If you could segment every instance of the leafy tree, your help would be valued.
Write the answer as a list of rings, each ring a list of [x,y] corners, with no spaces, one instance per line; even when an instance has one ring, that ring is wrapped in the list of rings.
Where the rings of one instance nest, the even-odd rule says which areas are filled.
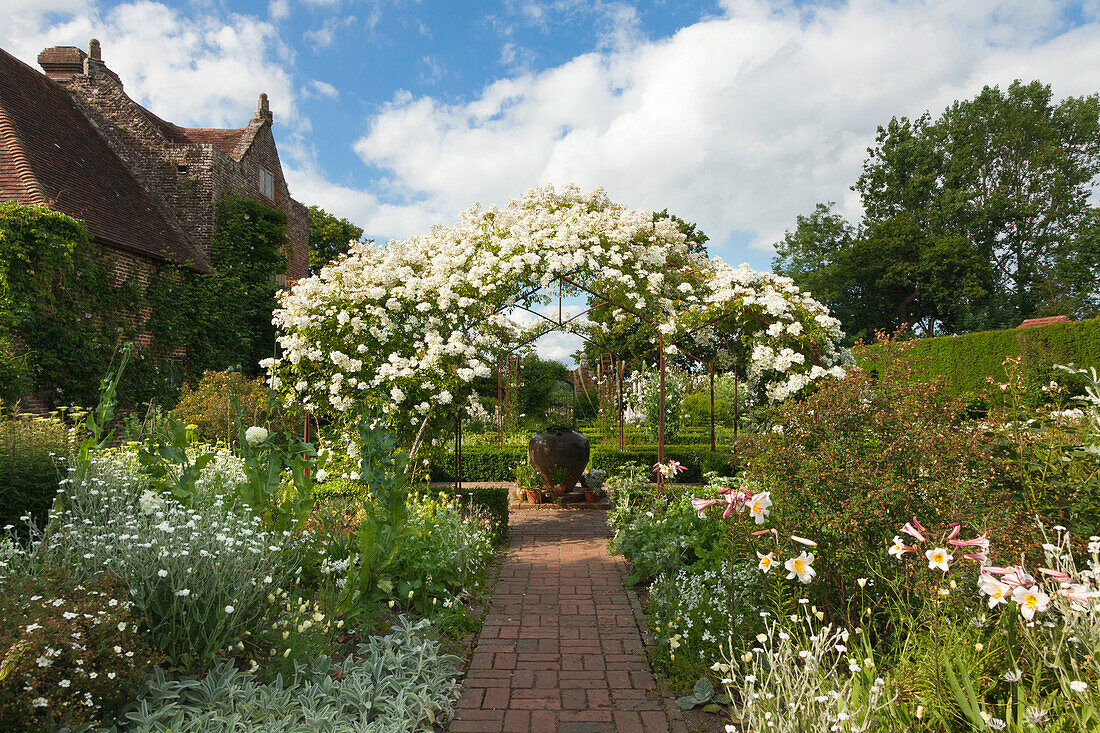
[[[315,205],[308,206],[311,218],[308,248],[308,257],[309,273],[316,274],[326,264],[336,259],[348,251],[351,242],[361,240],[364,230],[344,218],[338,218]]]
[[[1016,81],[1005,90],[987,86],[974,99],[955,103],[934,120],[928,113],[914,120],[894,118],[879,130],[854,190],[860,192],[865,214],[858,227],[846,222],[827,204],[819,204],[813,213],[798,217],[797,224],[776,247],[775,270],[790,277],[833,309],[850,335],[870,338],[877,329],[892,331],[907,325],[923,335],[1013,326],[1029,316],[1065,313],[1081,318],[1096,313],[1100,298],[1096,273],[1100,258],[1096,211],[1089,199],[1092,182],[1100,172],[1100,99],[1095,95],[1053,102],[1049,85]]]

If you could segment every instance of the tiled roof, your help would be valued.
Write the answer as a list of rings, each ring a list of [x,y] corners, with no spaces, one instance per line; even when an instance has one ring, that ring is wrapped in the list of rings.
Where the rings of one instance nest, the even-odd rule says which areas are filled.
[[[256,132],[255,126],[243,128],[184,128],[164,120],[147,109],[140,107],[141,111],[149,120],[171,142],[179,144],[211,144],[233,159],[239,162],[251,144]]]
[[[206,259],[170,220],[83,113],[72,96],[58,84],[0,49],[0,201],[40,204],[85,221],[91,234],[99,240],[148,257],[185,264],[204,271],[208,266]]]
[[[1062,315],[1057,316],[1029,319],[1025,320],[1016,328],[1021,328],[1047,325],[1055,323],[1059,323],[1072,322],[1068,316]]]

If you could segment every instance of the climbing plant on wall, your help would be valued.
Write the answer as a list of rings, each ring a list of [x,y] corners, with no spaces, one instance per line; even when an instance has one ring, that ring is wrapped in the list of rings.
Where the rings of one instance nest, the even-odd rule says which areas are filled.
[[[258,361],[273,354],[275,338],[271,317],[278,288],[273,276],[286,270],[286,216],[283,212],[244,198],[226,198],[217,205],[215,233],[211,245],[211,273],[199,273],[179,268],[165,268],[146,292],[153,312],[148,323],[155,342],[163,352],[186,348],[186,375],[193,378],[209,368],[218,370],[234,366],[250,377],[258,373]]]
[[[273,276],[285,270],[286,216],[282,212],[246,199],[229,198],[219,203],[211,252],[212,271],[203,274],[175,265],[161,265],[144,289],[130,281],[119,282],[83,222],[43,207],[0,203],[0,398],[10,400],[33,392],[44,396],[55,405],[93,404],[97,386],[116,347],[147,330],[153,342],[136,356],[118,392],[125,407],[141,404],[153,397],[173,398],[183,379],[203,374],[204,370],[239,366],[246,375],[258,374],[258,361],[273,354],[275,332],[270,320],[278,287]]]
[[[133,321],[124,314],[134,312],[141,296],[132,282],[116,282],[99,256],[99,248],[92,241],[83,222],[44,207],[7,203],[0,204],[0,368],[6,372],[0,380],[0,396],[11,400],[32,391],[46,394],[56,404],[90,404],[116,345],[133,331]]]

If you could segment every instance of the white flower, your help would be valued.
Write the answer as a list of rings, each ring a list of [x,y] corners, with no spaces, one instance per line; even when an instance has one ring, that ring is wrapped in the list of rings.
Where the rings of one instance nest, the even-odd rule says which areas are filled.
[[[127,623],[125,622],[120,622],[117,626],[117,627],[120,632],[124,632],[125,631],[127,627]],[[116,651],[120,651],[117,646],[116,647]]]
[[[809,583],[816,574],[812,566],[814,559],[814,554],[803,552],[800,555],[787,561],[784,566],[789,572],[786,579],[793,579],[797,578],[800,582],[805,584]]]
[[[949,563],[953,560],[953,556],[944,548],[935,548],[925,552],[929,569],[939,569],[946,573],[949,569]]]
[[[71,686],[71,681],[68,679],[63,679],[58,683],[60,687],[65,688],[67,688]]]
[[[163,499],[157,492],[150,490],[145,490],[141,495],[139,499],[139,505],[141,510],[146,516],[150,516],[163,507],[164,503]]]
[[[269,436],[268,430],[259,426],[250,426],[245,432],[245,440],[252,446],[257,446],[267,440]]]
[[[157,573],[159,577],[164,578],[168,576],[168,572],[167,570],[162,568],[158,570],[158,573]]]
[[[769,552],[768,554],[764,555],[758,552],[757,553],[759,560],[758,567],[762,572],[767,573],[772,569],[776,560],[773,552]]]
[[[1029,589],[1022,586],[1018,586],[1013,590],[1012,599],[1018,606],[1022,615],[1028,620],[1032,620],[1037,612],[1045,612],[1049,603],[1049,596],[1033,586]]]
[[[1075,692],[1082,693],[1086,691],[1088,687],[1088,685],[1085,681],[1075,680],[1069,683],[1070,688]]]
[[[191,591],[185,588],[177,591],[176,594],[179,597],[186,597],[190,595]]]
[[[231,605],[226,605],[224,609],[225,613],[228,614],[232,614],[235,610],[233,606]]]
[[[983,576],[984,580],[980,586],[980,591],[984,594],[988,596],[988,607],[991,609],[1000,604],[1007,604],[1010,595],[1011,587],[1004,583],[996,579],[989,576]]]
[[[749,513],[754,519],[757,524],[762,524],[765,520],[769,513],[769,509],[772,504],[770,493],[765,491],[757,494],[753,496],[747,508]]]

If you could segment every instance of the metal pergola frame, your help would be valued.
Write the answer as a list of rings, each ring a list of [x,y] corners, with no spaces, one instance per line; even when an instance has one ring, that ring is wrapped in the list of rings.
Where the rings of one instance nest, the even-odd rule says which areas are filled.
[[[715,358],[707,361],[684,349],[678,343],[697,332],[733,316],[746,313],[766,327],[773,323],[751,311],[737,310],[726,311],[679,335],[666,346],[665,335],[657,324],[633,308],[618,301],[605,293],[596,292],[565,275],[559,275],[550,282],[559,282],[557,321],[515,301],[524,300],[539,292],[544,286],[533,287],[520,295],[496,306],[487,315],[498,315],[506,310],[514,308],[526,311],[547,322],[554,327],[540,331],[516,344],[505,354],[509,356],[547,334],[556,331],[565,331],[568,325],[598,308],[611,305],[633,316],[653,329],[657,335],[657,345],[629,360],[626,364],[638,362],[653,351],[658,351],[659,386],[658,407],[658,463],[665,463],[666,353],[667,346],[677,345],[681,353],[708,367],[710,387],[710,437],[711,451],[715,451],[714,378]],[[569,318],[564,318],[560,282],[602,301]],[[456,414],[455,439],[455,488],[460,491],[462,487],[462,415],[460,409]],[[622,383],[625,366],[620,355],[616,353],[620,366],[617,376],[619,382],[620,450],[623,450],[623,414]],[[498,422],[499,440],[503,445],[503,405],[498,401],[500,415]],[[811,349],[811,358],[815,364],[820,364],[820,355],[815,343]],[[737,435],[737,386],[735,381],[735,413],[734,434]],[[583,334],[571,331],[588,343],[599,346],[597,342]],[[658,472],[658,494],[663,494],[664,477]],[[500,369],[498,360],[498,400],[501,392]],[[722,341],[730,349],[728,340],[723,336]],[[737,366],[735,360],[733,374],[737,377]],[[741,345],[741,338],[738,334],[737,340]]]

